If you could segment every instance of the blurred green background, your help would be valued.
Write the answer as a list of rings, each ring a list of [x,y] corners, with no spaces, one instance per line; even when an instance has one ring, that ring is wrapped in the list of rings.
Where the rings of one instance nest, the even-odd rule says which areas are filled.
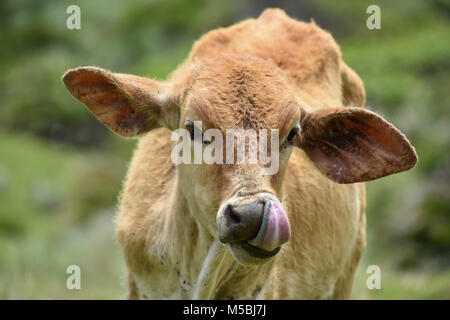
[[[446,0],[374,1],[262,1],[215,0],[143,1],[92,0],[76,1],[38,1],[2,0],[0,7],[0,298],[5,299],[116,299],[125,297],[125,266],[112,228],[117,195],[136,141],[123,139],[111,133],[65,90],[60,78],[67,69],[83,65],[97,65],[116,71],[163,79],[186,57],[194,40],[210,29],[231,24],[248,17],[257,17],[265,7],[281,7],[292,17],[308,21],[312,18],[322,27],[332,32],[341,47],[344,60],[364,79],[369,108],[380,113],[404,132],[416,148],[420,159],[417,167],[411,171],[368,183],[368,246],[358,270],[353,292],[354,299],[450,299],[450,135],[449,131],[450,45],[450,2]],[[80,265],[82,273],[81,290],[66,290],[66,267],[72,264]],[[66,9],[72,3],[81,7],[81,30],[68,30]],[[381,7],[381,30],[368,30],[366,9],[372,3]],[[374,264],[381,267],[381,290],[368,290],[366,268]]]

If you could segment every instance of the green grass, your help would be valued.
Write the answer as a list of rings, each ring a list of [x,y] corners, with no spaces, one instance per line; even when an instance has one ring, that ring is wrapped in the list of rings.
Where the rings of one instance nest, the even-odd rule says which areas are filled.
[[[368,277],[372,274],[367,274],[366,271],[368,266],[367,261],[363,261],[358,268],[355,279],[352,295],[352,299],[399,299],[406,300],[429,299],[447,300],[450,299],[450,271],[442,272],[435,272],[430,270],[414,271],[404,271],[396,270],[386,262],[379,265],[381,272],[381,289],[368,289],[366,284]]]
[[[112,156],[101,155],[96,152],[82,152],[65,147],[53,146],[40,140],[24,135],[7,134],[3,132],[0,137],[0,299],[61,299],[122,298],[124,292],[123,281],[124,269],[119,248],[114,236],[113,227],[114,206],[122,177],[127,163]],[[72,264],[81,266],[82,290],[67,290],[66,285],[66,267]],[[116,172],[115,176],[105,172]]]

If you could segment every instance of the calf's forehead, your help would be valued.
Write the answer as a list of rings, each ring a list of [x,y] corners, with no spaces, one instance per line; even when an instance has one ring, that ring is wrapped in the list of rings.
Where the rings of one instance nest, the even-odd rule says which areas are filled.
[[[202,121],[206,127],[212,127],[221,129],[236,128],[252,129],[269,128],[277,128],[281,130],[284,126],[289,126],[298,116],[298,107],[295,102],[295,97],[289,88],[282,71],[272,63],[258,58],[246,57],[226,57],[202,65],[194,77],[186,103],[185,116]]]

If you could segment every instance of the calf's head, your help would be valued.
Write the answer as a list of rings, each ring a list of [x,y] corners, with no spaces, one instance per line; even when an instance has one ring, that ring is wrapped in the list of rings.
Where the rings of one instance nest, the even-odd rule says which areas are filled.
[[[228,245],[235,259],[242,264],[261,264],[270,260],[291,237],[289,219],[280,201],[284,174],[293,147],[300,147],[323,174],[337,183],[364,182],[409,169],[415,165],[417,158],[416,153],[402,133],[375,113],[360,108],[340,107],[314,110],[303,105],[294,89],[289,85],[282,70],[269,61],[250,56],[227,56],[205,61],[181,74],[175,74],[171,81],[164,83],[132,75],[114,73],[97,67],[83,67],[70,70],[62,77],[69,92],[86,105],[101,122],[118,134],[127,137],[139,136],[157,127],[165,127],[181,134],[181,144],[176,144],[186,156],[177,166],[178,183],[193,216],[213,237]],[[253,151],[259,156],[250,160]]]

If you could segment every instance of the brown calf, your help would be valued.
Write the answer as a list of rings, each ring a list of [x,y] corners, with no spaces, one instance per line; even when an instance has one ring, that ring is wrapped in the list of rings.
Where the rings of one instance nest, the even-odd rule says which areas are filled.
[[[257,19],[249,19],[228,28],[211,31],[196,42],[189,57],[165,82],[124,74],[119,74],[95,67],[83,67],[70,70],[62,77],[67,89],[88,108],[100,121],[120,135],[128,137],[141,136],[123,188],[117,220],[117,232],[129,272],[129,298],[236,299],[349,298],[355,270],[365,246],[365,195],[364,182],[413,168],[417,160],[414,149],[400,132],[378,115],[364,109],[365,95],[362,81],[342,60],[338,46],[330,35],[312,23],[307,24],[291,19],[282,10],[268,9]],[[203,131],[214,128],[224,134],[229,129],[278,130],[279,171],[271,175],[260,174],[265,163],[189,164],[174,165],[171,156],[175,143],[171,139],[171,130],[186,128],[194,140],[193,145],[206,149],[205,140],[195,141],[196,121],[201,121]]]

